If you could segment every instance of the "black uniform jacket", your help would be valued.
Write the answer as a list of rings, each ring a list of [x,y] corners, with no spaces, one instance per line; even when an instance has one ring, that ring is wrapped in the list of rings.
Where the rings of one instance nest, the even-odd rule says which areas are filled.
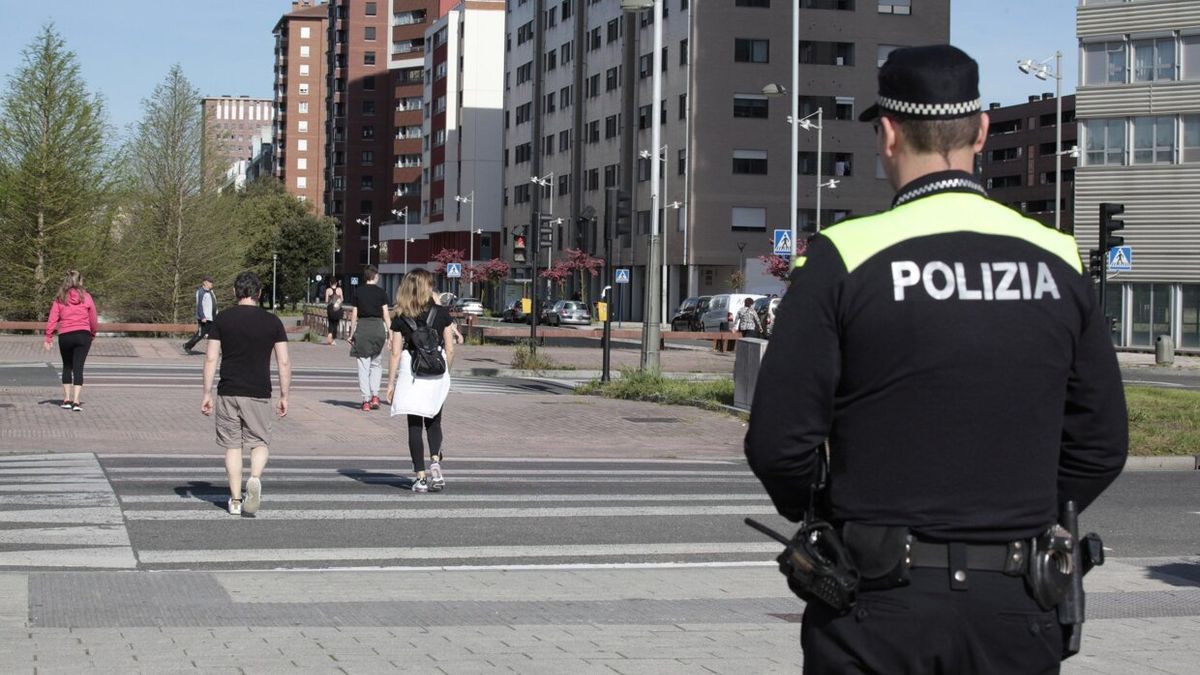
[[[757,381],[744,452],[782,516],[798,521],[807,507],[819,448],[828,439],[831,471],[830,520],[904,526],[930,539],[966,541],[1005,541],[1033,536],[1055,520],[1058,504],[1072,498],[1082,510],[1118,476],[1127,455],[1127,411],[1111,337],[1072,239],[989,199],[969,173],[943,172],[923,177],[902,188],[888,212],[840,223],[816,236],[792,273],[790,286],[777,311],[775,329]]]

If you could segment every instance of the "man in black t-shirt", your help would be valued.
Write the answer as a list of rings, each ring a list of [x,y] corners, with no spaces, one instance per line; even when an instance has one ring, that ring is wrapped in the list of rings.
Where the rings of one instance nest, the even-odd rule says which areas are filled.
[[[364,270],[365,285],[358,287],[354,298],[351,319],[351,355],[357,359],[358,377],[363,411],[377,410],[380,406],[379,398],[382,376],[381,354],[388,344],[390,334],[388,330],[389,312],[387,293],[377,285],[379,271],[373,266],[367,266]]]
[[[213,321],[204,368],[204,391],[201,413],[212,416],[216,412],[216,433],[218,445],[226,449],[225,461],[231,496],[228,505],[230,515],[255,514],[261,502],[261,476],[267,462],[272,422],[270,368],[270,357],[274,353],[279,372],[280,392],[277,414],[281,419],[287,414],[290,371],[286,332],[279,318],[257,306],[262,284],[253,272],[243,272],[236,278],[235,287],[238,304],[220,312]],[[251,475],[246,484],[246,499],[242,499],[241,480],[243,465],[242,451],[249,446],[251,455]],[[221,363],[221,375],[217,387],[217,397],[215,407],[211,388],[219,359]]]

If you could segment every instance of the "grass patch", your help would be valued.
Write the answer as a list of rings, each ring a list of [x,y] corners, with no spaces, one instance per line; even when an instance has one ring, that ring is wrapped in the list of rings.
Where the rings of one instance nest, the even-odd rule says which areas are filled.
[[[1175,389],[1140,387],[1126,387],[1126,395],[1129,414],[1130,438],[1130,454],[1137,456],[1172,456],[1195,455],[1200,453],[1200,392]]]
[[[538,373],[549,370],[576,370],[574,365],[557,363],[542,350],[536,350],[529,339],[517,341],[511,364],[512,368],[519,370],[526,370]]]
[[[705,381],[678,380],[664,377],[660,374],[630,369],[621,369],[621,377],[606,383],[594,380],[576,388],[576,393],[583,395],[597,395],[617,399],[646,401],[674,405],[687,405],[715,411],[728,411],[725,407],[733,404],[734,394],[734,384],[732,379]]]

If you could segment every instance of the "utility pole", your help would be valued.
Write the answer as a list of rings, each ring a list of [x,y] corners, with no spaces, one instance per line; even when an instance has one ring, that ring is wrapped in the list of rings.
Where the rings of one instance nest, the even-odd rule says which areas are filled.
[[[653,49],[651,55],[652,81],[651,128],[651,144],[655,157],[651,164],[651,229],[649,241],[649,257],[647,263],[647,287],[648,305],[644,325],[643,338],[645,345],[642,371],[660,371],[661,289],[660,263],[662,255],[660,233],[660,218],[662,166],[657,157],[661,142],[661,106],[662,84],[661,59],[663,24],[663,0],[656,0],[654,4]]]

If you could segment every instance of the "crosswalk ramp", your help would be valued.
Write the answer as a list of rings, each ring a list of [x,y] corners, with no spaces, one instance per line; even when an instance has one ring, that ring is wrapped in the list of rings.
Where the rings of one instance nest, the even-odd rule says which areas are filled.
[[[199,388],[201,384],[201,371],[198,365],[157,365],[97,364],[88,366],[87,383],[89,387],[122,388]],[[451,393],[475,395],[550,395],[570,393],[572,388],[561,383],[540,379],[508,377],[492,377],[463,375],[451,377]],[[357,394],[358,384],[356,372],[352,369],[329,369],[295,368],[292,372],[292,390],[311,390],[320,391],[343,390]],[[55,374],[47,369],[37,370],[43,380]],[[273,382],[277,379],[273,373]]]
[[[775,510],[741,462],[589,459],[446,458],[447,490],[434,495],[411,492],[411,465],[406,456],[274,458],[265,472],[263,509],[253,518],[231,516],[224,510],[229,493],[220,456],[81,455],[11,458],[0,464],[0,568],[289,569],[361,567],[403,567],[440,568],[543,565],[723,564],[770,561],[779,548],[741,525],[745,515],[770,521]],[[50,491],[29,492],[28,486],[53,486]]]

